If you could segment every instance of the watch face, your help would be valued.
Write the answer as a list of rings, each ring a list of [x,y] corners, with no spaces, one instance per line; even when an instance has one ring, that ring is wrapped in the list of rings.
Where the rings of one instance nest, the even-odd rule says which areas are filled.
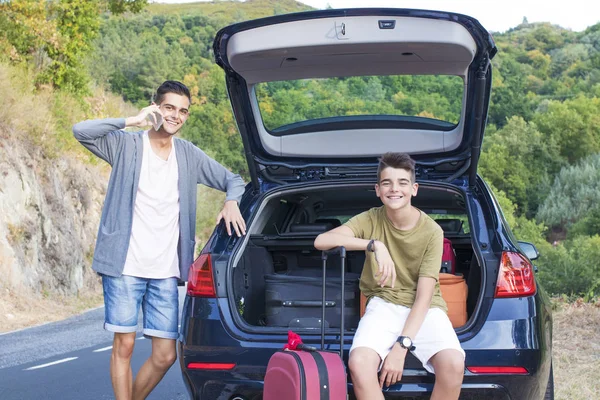
[[[407,348],[411,347],[412,343],[411,339],[407,337],[403,337],[405,338],[402,338],[402,343],[403,347]]]

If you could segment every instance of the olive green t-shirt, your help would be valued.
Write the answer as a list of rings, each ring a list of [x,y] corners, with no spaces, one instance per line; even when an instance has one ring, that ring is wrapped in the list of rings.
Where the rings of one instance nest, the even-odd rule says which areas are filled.
[[[368,298],[376,296],[394,304],[402,305],[411,308],[414,304],[419,277],[430,277],[436,280],[431,306],[442,309],[447,312],[447,306],[441,295],[439,284],[439,275],[443,250],[443,230],[434,220],[420,210],[421,215],[415,227],[409,230],[400,230],[395,228],[387,216],[384,205],[359,214],[350,219],[345,225],[351,229],[356,237],[366,239],[375,239],[385,244],[396,267],[396,278],[395,287],[391,288],[391,278],[382,288],[378,285],[376,275],[378,271],[378,265],[373,252],[366,252],[366,258],[360,281],[360,290]]]

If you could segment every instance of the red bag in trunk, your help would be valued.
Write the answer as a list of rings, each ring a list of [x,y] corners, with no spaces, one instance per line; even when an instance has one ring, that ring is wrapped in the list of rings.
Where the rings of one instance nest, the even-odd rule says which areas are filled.
[[[343,359],[344,327],[344,278],[346,251],[342,246],[332,250],[323,252],[323,285],[321,329],[321,351],[317,351],[314,347],[304,345],[299,336],[290,331],[288,335],[288,343],[283,350],[273,354],[268,363],[264,381],[263,400],[347,400],[347,375]],[[339,251],[341,258],[341,268],[342,272],[341,289],[342,296],[341,305],[340,353],[324,351],[325,309],[326,300],[325,293],[325,276],[327,255]]]
[[[442,264],[441,267],[440,272],[445,273],[454,274],[456,269],[456,258],[452,243],[449,239],[445,238],[444,237],[443,246]]]

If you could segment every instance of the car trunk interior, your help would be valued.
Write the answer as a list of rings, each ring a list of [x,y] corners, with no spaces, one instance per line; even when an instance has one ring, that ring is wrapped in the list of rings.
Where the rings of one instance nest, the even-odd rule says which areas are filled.
[[[321,252],[315,249],[313,243],[318,234],[339,226],[356,214],[381,205],[372,184],[354,183],[282,191],[266,197],[252,222],[242,252],[238,251],[233,266],[233,298],[238,312],[247,325],[284,329],[315,329],[320,328],[322,263]],[[455,273],[464,275],[468,286],[467,311],[468,319],[473,314],[481,286],[481,270],[473,251],[468,214],[463,193],[453,186],[433,183],[422,183],[411,203],[437,221],[444,230],[444,236],[450,240],[456,256]],[[365,251],[349,251],[347,257],[345,284],[345,324],[348,331],[356,330],[359,318],[360,294],[358,283],[365,258]],[[331,301],[326,316],[326,327],[339,329],[340,261],[338,256],[331,256],[327,263],[327,302]],[[309,301],[309,306],[296,316],[291,308],[282,312],[281,302],[298,300]]]

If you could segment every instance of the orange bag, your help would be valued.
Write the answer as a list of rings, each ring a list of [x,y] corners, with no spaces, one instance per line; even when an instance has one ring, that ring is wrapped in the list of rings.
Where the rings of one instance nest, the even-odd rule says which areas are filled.
[[[466,304],[468,288],[466,283],[462,274],[456,275],[445,273],[440,273],[439,278],[441,293],[443,298],[447,304],[448,308],[448,316],[454,328],[459,327],[465,324],[467,320],[467,315]],[[367,298],[361,292],[360,301],[360,316],[363,316],[366,308]]]

